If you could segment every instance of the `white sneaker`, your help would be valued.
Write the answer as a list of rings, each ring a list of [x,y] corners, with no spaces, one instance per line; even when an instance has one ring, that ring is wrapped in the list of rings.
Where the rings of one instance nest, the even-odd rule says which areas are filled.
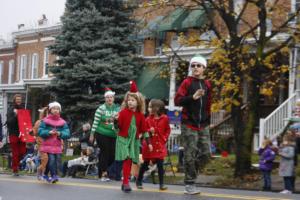
[[[288,190],[284,190],[279,193],[283,194],[292,194],[292,192]]]
[[[196,185],[185,185],[185,188],[184,193],[186,194],[193,195],[200,194],[200,190],[199,190],[194,186]]]
[[[102,182],[109,182],[110,180],[110,179],[106,177],[103,177],[99,180]]]

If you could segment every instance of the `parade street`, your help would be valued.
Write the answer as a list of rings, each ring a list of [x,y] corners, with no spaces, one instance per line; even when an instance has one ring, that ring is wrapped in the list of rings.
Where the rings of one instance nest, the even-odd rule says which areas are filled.
[[[187,195],[183,194],[183,186],[168,185],[169,189],[167,191],[161,192],[157,189],[157,185],[149,184],[145,184],[144,190],[138,190],[134,187],[132,192],[128,194],[124,193],[120,190],[120,182],[111,182],[103,183],[98,180],[77,179],[65,178],[61,179],[59,183],[55,184],[50,184],[37,181],[36,177],[28,176],[13,177],[9,175],[0,175],[0,192],[1,200],[65,200],[69,199],[76,200],[95,200],[99,199],[112,200],[119,199],[142,200],[165,200],[169,199],[176,200],[186,200],[184,199],[192,200],[196,199],[205,200],[227,200],[232,199],[255,200],[279,200],[300,199],[300,195],[295,194],[293,195],[284,195],[276,193],[251,191],[239,190],[231,190],[207,188],[201,188],[201,195]]]

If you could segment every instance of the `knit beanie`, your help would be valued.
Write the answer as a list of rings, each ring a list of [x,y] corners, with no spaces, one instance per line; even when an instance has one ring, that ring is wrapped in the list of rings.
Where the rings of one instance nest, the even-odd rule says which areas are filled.
[[[50,102],[48,108],[49,106],[49,110],[51,110],[51,108],[55,107],[59,107],[60,112],[61,111],[61,107],[60,103],[56,102],[52,102],[51,104]]]
[[[207,62],[205,58],[203,56],[199,55],[195,55],[190,61],[188,71],[188,76],[192,76],[192,70],[191,65],[195,63],[202,64],[206,69],[207,65]]]

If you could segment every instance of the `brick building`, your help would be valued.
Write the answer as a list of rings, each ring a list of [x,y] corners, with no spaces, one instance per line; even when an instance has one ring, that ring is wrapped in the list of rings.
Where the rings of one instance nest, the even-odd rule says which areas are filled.
[[[38,21],[39,26],[32,28],[26,28],[22,25],[19,26],[19,30],[12,33],[13,39],[11,43],[0,44],[0,62],[1,63],[0,68],[3,64],[2,77],[0,88],[0,96],[2,105],[2,113],[3,121],[5,121],[7,108],[12,102],[13,95],[20,92],[23,96],[25,106],[31,109],[33,120],[37,119],[38,115],[37,110],[41,107],[46,105],[49,101],[49,94],[44,93],[43,88],[50,83],[52,76],[49,72],[48,66],[53,65],[56,58],[56,56],[51,54],[48,48],[49,45],[53,44],[55,40],[55,36],[59,34],[61,28],[61,24],[53,25],[49,25],[44,15],[44,18]]]

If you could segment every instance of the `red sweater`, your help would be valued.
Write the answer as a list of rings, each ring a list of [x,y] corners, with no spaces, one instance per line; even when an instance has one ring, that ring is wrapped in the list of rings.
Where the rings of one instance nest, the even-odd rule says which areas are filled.
[[[132,116],[135,116],[136,122],[137,131],[136,138],[138,139],[141,133],[147,132],[147,131],[144,114],[140,112],[134,112],[131,110],[127,108],[126,108],[119,112],[118,123],[119,131],[118,135],[124,137],[128,137],[128,129],[129,129],[132,118]]]

